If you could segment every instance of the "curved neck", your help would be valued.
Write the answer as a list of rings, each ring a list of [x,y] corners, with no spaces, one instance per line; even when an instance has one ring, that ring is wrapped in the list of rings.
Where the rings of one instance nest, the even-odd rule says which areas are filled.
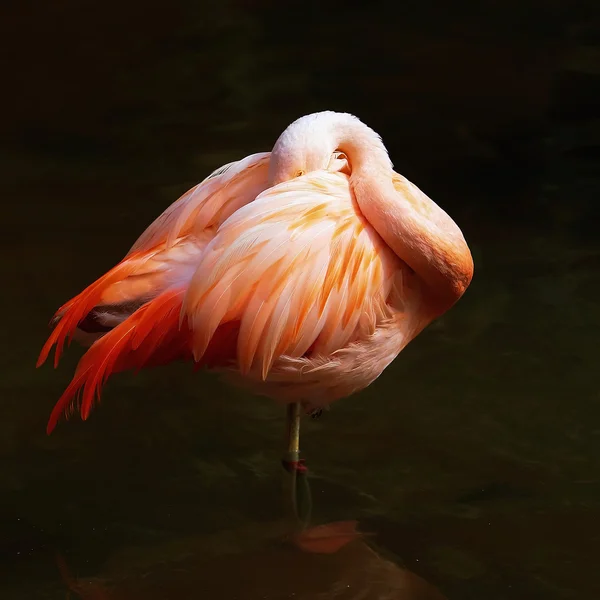
[[[337,148],[347,155],[353,171],[387,173],[391,176],[393,172],[393,166],[386,149],[379,135],[372,129],[352,115],[339,114],[339,121],[331,120],[330,125],[330,133],[333,139],[337,141]]]
[[[461,231],[454,221],[436,204],[408,180],[394,172],[386,149],[378,135],[355,117],[340,115],[340,120],[331,124],[333,138],[337,140],[337,148],[347,155],[352,170],[351,185],[362,213],[396,255],[414,271],[428,290],[429,308],[434,316],[438,316],[450,308],[462,295],[470,283],[473,273],[473,264],[471,254]]]

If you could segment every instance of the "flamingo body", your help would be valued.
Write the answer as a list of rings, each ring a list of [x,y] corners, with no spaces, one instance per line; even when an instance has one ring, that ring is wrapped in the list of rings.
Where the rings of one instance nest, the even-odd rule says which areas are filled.
[[[303,402],[308,409],[320,407],[367,387],[420,331],[462,295],[472,277],[472,262],[466,244],[454,222],[415,186],[385,166],[381,175],[371,165],[360,163],[354,147],[332,148],[316,135],[314,115],[299,120],[283,133],[272,153],[256,154],[222,167],[171,205],[140,237],[121,262],[57,311],[54,328],[40,355],[38,366],[43,363],[56,343],[55,367],[65,344],[73,337],[89,347],[49,418],[48,431],[80,401],[81,417],[86,419],[105,381],[113,373],[185,360],[226,373],[237,383],[281,402]],[[406,215],[394,226],[396,216],[368,185],[381,176]],[[347,118],[336,113],[318,113],[322,119]],[[362,142],[359,135],[349,138],[357,146]],[[400,226],[411,226],[408,232],[397,231]]]

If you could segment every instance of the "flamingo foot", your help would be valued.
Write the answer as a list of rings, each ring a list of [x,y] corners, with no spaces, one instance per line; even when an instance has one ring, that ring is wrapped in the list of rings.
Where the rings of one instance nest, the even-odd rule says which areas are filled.
[[[323,412],[328,409],[328,407],[316,406],[307,401],[301,403],[305,414],[313,419],[317,419],[322,416]]]
[[[317,419],[321,417],[325,409],[321,408],[316,408],[311,410],[307,413],[310,418],[313,419]]]

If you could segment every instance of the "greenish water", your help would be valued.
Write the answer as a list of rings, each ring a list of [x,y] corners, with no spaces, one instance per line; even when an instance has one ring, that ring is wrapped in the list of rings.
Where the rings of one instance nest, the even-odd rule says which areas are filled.
[[[0,349],[0,597],[13,600],[66,597],[55,557],[59,553],[80,580],[84,599],[262,598],[440,598],[427,582],[451,600],[581,599],[600,596],[600,416],[597,368],[599,331],[600,249],[597,236],[599,127],[588,98],[597,87],[597,48],[588,13],[557,4],[531,18],[515,4],[487,4],[480,14],[440,11],[438,22],[409,6],[403,14],[380,3],[371,12],[351,4],[342,12],[291,14],[265,0],[253,11],[242,1],[221,4],[207,13],[182,1],[168,11],[131,5],[76,8],[73,2],[15,7],[2,26],[10,43],[27,24],[33,42],[17,54],[5,78],[15,92],[7,106],[2,150],[4,198],[1,221],[4,341]],[[113,378],[88,422],[71,419],[48,438],[43,431],[51,408],[70,379],[81,350],[73,346],[58,370],[33,368],[54,310],[120,259],[144,227],[183,191],[221,164],[270,147],[283,127],[299,114],[326,107],[354,111],[382,134],[398,170],[413,180],[451,213],[465,232],[477,262],[474,283],[458,305],[415,340],[375,384],[361,394],[338,403],[319,420],[303,422],[302,448],[311,472],[315,524],[356,518],[369,535],[331,556],[309,555],[280,540],[286,531],[280,460],[284,427],[282,410],[267,400],[251,397],[182,365]],[[343,36],[360,34],[363,44],[338,44]]]

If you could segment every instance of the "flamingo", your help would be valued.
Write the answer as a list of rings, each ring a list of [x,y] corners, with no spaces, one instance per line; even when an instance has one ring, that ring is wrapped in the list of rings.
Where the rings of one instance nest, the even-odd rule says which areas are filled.
[[[259,153],[222,166],[168,207],[142,234],[120,263],[60,308],[52,321],[54,328],[39,356],[37,367],[45,362],[55,344],[55,368],[65,345],[74,339],[89,347],[80,360],[72,380],[52,410],[47,427],[49,435],[63,414],[69,415],[78,407],[85,421],[110,374],[183,360],[221,372],[235,383],[288,406],[289,457],[297,458],[300,411],[315,415],[334,401],[367,388],[421,331],[458,301],[471,282],[474,267],[471,254],[462,232],[450,216],[406,178],[396,172],[379,135],[352,114],[325,111],[297,118],[279,137],[270,153]]]

